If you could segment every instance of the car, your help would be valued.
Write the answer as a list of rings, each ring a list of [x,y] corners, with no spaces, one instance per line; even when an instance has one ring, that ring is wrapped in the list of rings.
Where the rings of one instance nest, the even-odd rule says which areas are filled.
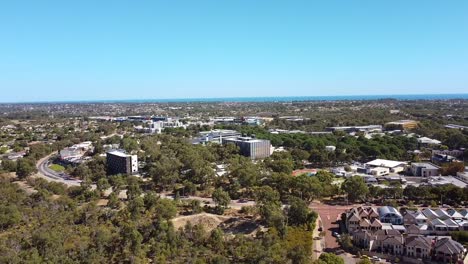
[[[342,249],[338,249],[340,250],[336,250],[335,254],[338,255],[343,254],[346,252]]]
[[[332,232],[332,235],[335,237],[339,237],[340,235],[336,232]]]
[[[374,261],[378,262],[382,260],[382,259],[376,256],[374,256],[370,259],[373,261]]]

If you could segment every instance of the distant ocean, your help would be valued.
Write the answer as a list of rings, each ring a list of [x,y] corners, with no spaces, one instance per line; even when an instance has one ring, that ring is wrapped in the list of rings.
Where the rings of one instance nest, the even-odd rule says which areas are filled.
[[[206,102],[286,102],[309,101],[337,101],[346,100],[350,101],[367,100],[392,99],[399,100],[437,100],[460,99],[468,99],[468,93],[463,94],[409,94],[405,95],[401,94],[387,95],[354,95],[332,96],[297,96],[275,97],[237,97],[215,98],[191,98],[169,99],[140,99],[118,100],[92,100],[70,101],[28,102],[31,103],[161,103]]]

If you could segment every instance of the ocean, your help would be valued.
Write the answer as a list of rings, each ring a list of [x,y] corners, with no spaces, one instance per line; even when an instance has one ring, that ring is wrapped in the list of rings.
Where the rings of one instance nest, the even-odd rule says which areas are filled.
[[[30,103],[169,103],[212,102],[283,102],[306,101],[338,101],[347,100],[351,101],[366,100],[392,99],[399,100],[438,100],[461,99],[468,99],[468,93],[464,94],[406,94],[372,95],[353,95],[331,96],[294,96],[272,97],[236,97],[214,98],[189,98],[167,99],[150,99],[106,100],[92,100],[70,101],[27,102]]]

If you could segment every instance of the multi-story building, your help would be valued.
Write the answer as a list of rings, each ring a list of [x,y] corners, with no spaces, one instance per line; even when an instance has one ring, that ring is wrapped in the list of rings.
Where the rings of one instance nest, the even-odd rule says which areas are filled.
[[[108,175],[123,174],[129,175],[138,173],[138,160],[137,155],[129,155],[122,151],[118,150],[113,150],[108,152],[106,156],[107,162],[107,171]]]
[[[234,138],[223,138],[221,143],[225,144],[232,143],[239,147],[241,154],[252,159],[260,159],[268,157],[271,155],[271,144],[269,140],[263,140],[250,137],[236,137]]]

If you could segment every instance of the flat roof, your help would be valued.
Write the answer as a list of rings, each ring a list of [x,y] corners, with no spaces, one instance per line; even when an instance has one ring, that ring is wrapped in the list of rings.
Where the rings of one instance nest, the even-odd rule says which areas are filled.
[[[406,164],[406,162],[389,160],[381,159],[376,159],[374,160],[366,163],[366,165],[368,165],[380,167],[386,167],[391,168]]]
[[[419,163],[418,162],[410,164],[418,167],[423,167],[427,169],[437,169],[441,168],[431,163],[427,163],[421,162]]]
[[[121,151],[115,150],[111,150],[113,151],[109,151],[106,153],[111,154],[117,156],[124,157],[128,157],[133,156],[128,154],[127,154]]]

